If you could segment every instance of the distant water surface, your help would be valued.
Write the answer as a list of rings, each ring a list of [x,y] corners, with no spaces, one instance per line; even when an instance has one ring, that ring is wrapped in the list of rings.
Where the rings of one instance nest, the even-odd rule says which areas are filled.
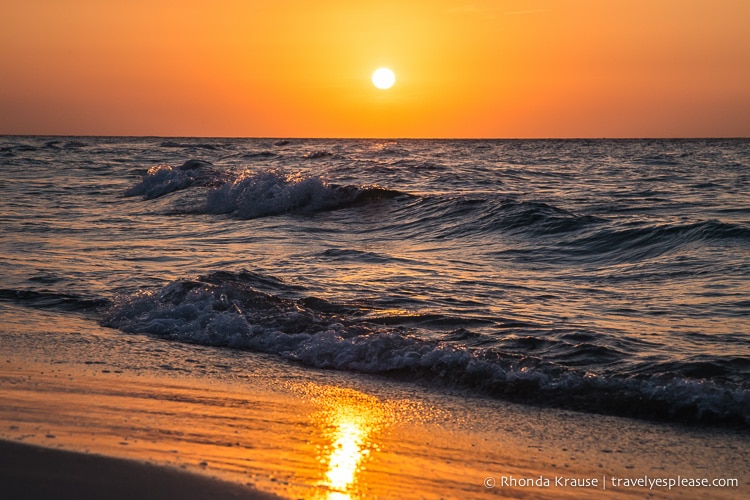
[[[78,313],[127,335],[149,334],[163,339],[269,353],[311,367],[380,374],[402,380],[520,402],[672,421],[750,425],[750,140],[482,140],[312,140],[0,137],[0,301],[66,315]]]

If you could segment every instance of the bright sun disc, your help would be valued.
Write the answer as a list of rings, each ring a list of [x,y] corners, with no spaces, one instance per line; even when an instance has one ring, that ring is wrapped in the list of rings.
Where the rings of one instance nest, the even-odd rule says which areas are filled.
[[[395,82],[395,75],[391,69],[385,68],[379,68],[373,73],[372,77],[372,81],[375,86],[380,89],[387,89],[391,87]]]

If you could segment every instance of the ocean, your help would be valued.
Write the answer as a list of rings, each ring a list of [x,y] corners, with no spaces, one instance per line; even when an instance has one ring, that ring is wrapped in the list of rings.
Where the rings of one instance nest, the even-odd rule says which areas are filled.
[[[215,355],[235,364],[242,353],[254,352],[310,370],[331,369],[351,377],[376,376],[427,391],[450,391],[453,395],[507,400],[515,403],[673,423],[749,427],[750,410],[750,140],[352,140],[59,137],[0,136],[0,317],[42,317],[51,324],[88,323],[109,328],[114,336],[157,338],[165,348],[196,344],[218,347]]]

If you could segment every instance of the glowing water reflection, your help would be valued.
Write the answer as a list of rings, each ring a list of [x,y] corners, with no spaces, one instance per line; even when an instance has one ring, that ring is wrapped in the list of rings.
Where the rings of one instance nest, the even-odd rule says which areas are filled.
[[[323,435],[328,444],[322,448],[319,460],[328,467],[319,484],[326,489],[326,500],[348,500],[359,497],[362,493],[359,482],[359,477],[364,469],[364,463],[370,455],[372,450],[377,450],[378,446],[376,442],[377,436],[387,421],[387,412],[384,405],[376,398],[354,390],[331,387],[323,387],[317,386],[314,400],[323,406],[323,410],[315,416],[316,423],[324,429]]]
[[[337,437],[332,446],[332,450],[328,462],[328,470],[326,474],[326,479],[329,487],[334,490],[345,491],[354,481],[360,463],[364,457],[362,446],[366,433],[360,423],[355,421],[341,421],[336,432]]]

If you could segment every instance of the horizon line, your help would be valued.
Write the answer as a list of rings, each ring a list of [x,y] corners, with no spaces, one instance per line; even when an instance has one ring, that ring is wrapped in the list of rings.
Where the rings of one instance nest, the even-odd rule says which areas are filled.
[[[82,138],[142,138],[165,139],[239,139],[262,140],[389,140],[399,141],[436,140],[457,141],[461,140],[490,141],[494,140],[501,141],[509,141],[516,140],[531,141],[535,140],[544,141],[557,140],[561,141],[602,140],[745,140],[750,139],[750,135],[746,136],[629,136],[575,137],[449,137],[383,137],[367,136],[357,137],[296,136],[234,136],[210,135],[206,136],[172,135],[98,134],[40,134],[0,133],[0,137],[59,137]]]

